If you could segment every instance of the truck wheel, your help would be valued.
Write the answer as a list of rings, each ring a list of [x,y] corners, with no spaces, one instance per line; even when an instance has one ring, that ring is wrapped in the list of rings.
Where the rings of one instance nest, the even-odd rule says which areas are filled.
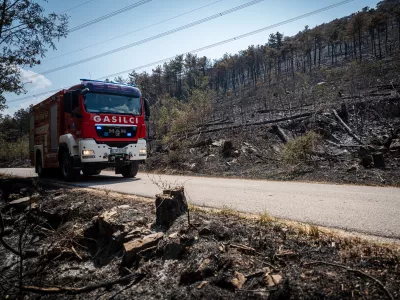
[[[67,181],[71,181],[76,180],[79,176],[80,171],[78,170],[73,169],[73,167],[71,159],[67,152],[63,152],[61,158],[60,166],[61,168],[61,172],[63,179]]]
[[[83,175],[88,176],[99,175],[101,172],[101,170],[85,169],[82,170]]]
[[[121,169],[121,173],[123,177],[128,178],[133,178],[137,175],[139,168],[139,162],[137,161],[135,161],[126,166]]]

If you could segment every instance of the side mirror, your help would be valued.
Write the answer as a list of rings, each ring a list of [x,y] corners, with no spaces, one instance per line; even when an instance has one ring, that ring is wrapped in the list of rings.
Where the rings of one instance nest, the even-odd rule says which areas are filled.
[[[146,99],[144,99],[145,116],[145,120],[148,121],[150,116],[150,104],[148,100]]]
[[[64,112],[67,113],[71,113],[72,111],[72,93],[70,92],[66,92],[68,93],[65,93],[63,98]]]
[[[72,113],[75,108],[75,107],[79,106],[79,96],[80,92],[78,91],[71,91],[64,94],[64,100],[63,98],[64,104],[64,112],[67,113]]]

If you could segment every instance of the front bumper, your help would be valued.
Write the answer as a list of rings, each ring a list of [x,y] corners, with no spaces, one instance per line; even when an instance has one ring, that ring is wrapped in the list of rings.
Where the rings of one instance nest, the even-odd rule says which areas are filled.
[[[145,160],[147,158],[147,154],[146,141],[143,139],[139,139],[137,143],[133,144],[129,144],[122,148],[114,147],[110,147],[105,144],[99,144],[93,139],[85,139],[79,141],[79,151],[81,163],[112,163],[120,161],[120,160],[127,161]]]

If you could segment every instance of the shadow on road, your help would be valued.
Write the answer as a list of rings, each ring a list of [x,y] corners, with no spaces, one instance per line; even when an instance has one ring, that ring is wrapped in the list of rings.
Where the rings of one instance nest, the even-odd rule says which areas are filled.
[[[121,177],[104,175],[92,176],[88,176],[80,175],[76,180],[69,182],[64,181],[60,178],[47,178],[43,179],[46,181],[50,181],[58,183],[83,187],[88,187],[103,186],[116,184],[121,183],[126,183],[139,181],[142,179],[138,178],[125,178]]]

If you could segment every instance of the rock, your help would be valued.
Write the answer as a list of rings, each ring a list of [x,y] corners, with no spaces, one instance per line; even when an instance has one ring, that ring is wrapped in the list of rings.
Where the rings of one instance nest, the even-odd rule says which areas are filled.
[[[200,289],[202,289],[205,285],[209,283],[208,281],[203,281],[195,288]]]
[[[357,164],[355,164],[351,166],[347,169],[347,173],[348,172],[358,171],[359,167]]]
[[[212,142],[211,138],[207,138],[209,139],[199,141],[192,146],[195,147],[200,147],[207,146],[212,144]]]
[[[215,147],[221,147],[225,142],[225,140],[221,139],[221,140],[213,142],[211,145]]]
[[[390,145],[389,149],[392,150],[399,150],[400,148],[400,139],[393,139]]]
[[[52,199],[55,201],[59,201],[64,199],[67,198],[67,195],[60,195],[56,196]]]
[[[196,149],[194,148],[190,148],[189,151],[190,154],[195,154],[196,153]]]
[[[216,272],[216,267],[211,260],[212,259],[207,258],[202,261],[202,262],[198,267],[196,263],[192,263],[181,275],[180,279],[180,283],[183,284],[188,285],[204,279],[204,278],[214,276],[215,270]]]
[[[132,231],[135,230],[138,225],[141,226],[147,224],[147,219],[141,216],[138,216],[138,211],[134,209],[129,205],[120,205],[113,208],[100,214],[95,220],[95,231],[91,235],[92,238],[99,237],[107,237],[105,238],[116,240],[116,237],[118,237],[118,241],[122,242],[126,241],[126,237],[130,234],[133,234]],[[118,232],[120,230],[120,235],[115,236],[114,234]],[[131,239],[138,236],[130,236]],[[141,232],[141,227],[138,231]]]
[[[215,159],[215,155],[213,154],[211,154],[205,158],[206,163],[208,160]]]
[[[234,277],[231,282],[237,289],[241,289],[246,281],[246,277],[241,273],[235,271],[234,273]]]
[[[174,233],[168,235],[169,238],[173,239],[178,237],[178,232],[174,232]]]
[[[124,226],[116,221],[116,217],[118,213],[117,209],[115,208],[114,208],[109,211],[104,212],[98,216],[97,220],[98,228],[98,236],[106,236],[110,238],[111,238],[114,233],[120,230],[123,231],[124,227]]]
[[[372,154],[374,167],[379,168],[385,168],[385,162],[383,153],[379,152]]]
[[[171,239],[165,247],[164,250],[164,258],[168,260],[168,259],[172,259],[172,260],[180,258],[185,247],[180,243],[179,239]]]
[[[119,210],[117,209],[124,210],[129,209],[132,207],[129,205],[119,205],[121,206],[117,206],[116,209]]]
[[[163,193],[156,196],[155,207],[156,205],[156,224],[160,226],[164,226],[169,228],[176,219],[180,216],[188,211],[188,206],[184,192],[184,188],[183,187],[173,190],[164,190]]]
[[[212,232],[208,227],[204,227],[200,230],[199,231],[199,235],[208,235],[212,234]]]
[[[125,266],[129,266],[133,264],[133,263],[137,258],[138,253],[152,247],[157,245],[160,240],[165,236],[162,232],[158,232],[147,236],[142,239],[137,239],[123,244],[124,251],[124,255],[123,257],[122,264]]]
[[[370,152],[368,148],[364,146],[361,146],[358,151],[358,154],[361,159],[371,154],[370,153]]]
[[[6,236],[10,235],[14,230],[10,227],[8,227],[4,228],[4,230],[3,235]]]
[[[282,277],[282,276],[277,274],[273,275],[267,274],[265,276],[265,282],[269,287],[273,287],[281,283],[283,278]]]
[[[75,202],[77,203],[68,204],[64,205],[66,206],[58,205],[51,209],[40,211],[40,215],[47,219],[47,224],[52,228],[50,229],[55,229],[59,227],[61,224],[66,222],[70,220],[75,211],[79,209],[79,207],[84,203],[82,202]]]

